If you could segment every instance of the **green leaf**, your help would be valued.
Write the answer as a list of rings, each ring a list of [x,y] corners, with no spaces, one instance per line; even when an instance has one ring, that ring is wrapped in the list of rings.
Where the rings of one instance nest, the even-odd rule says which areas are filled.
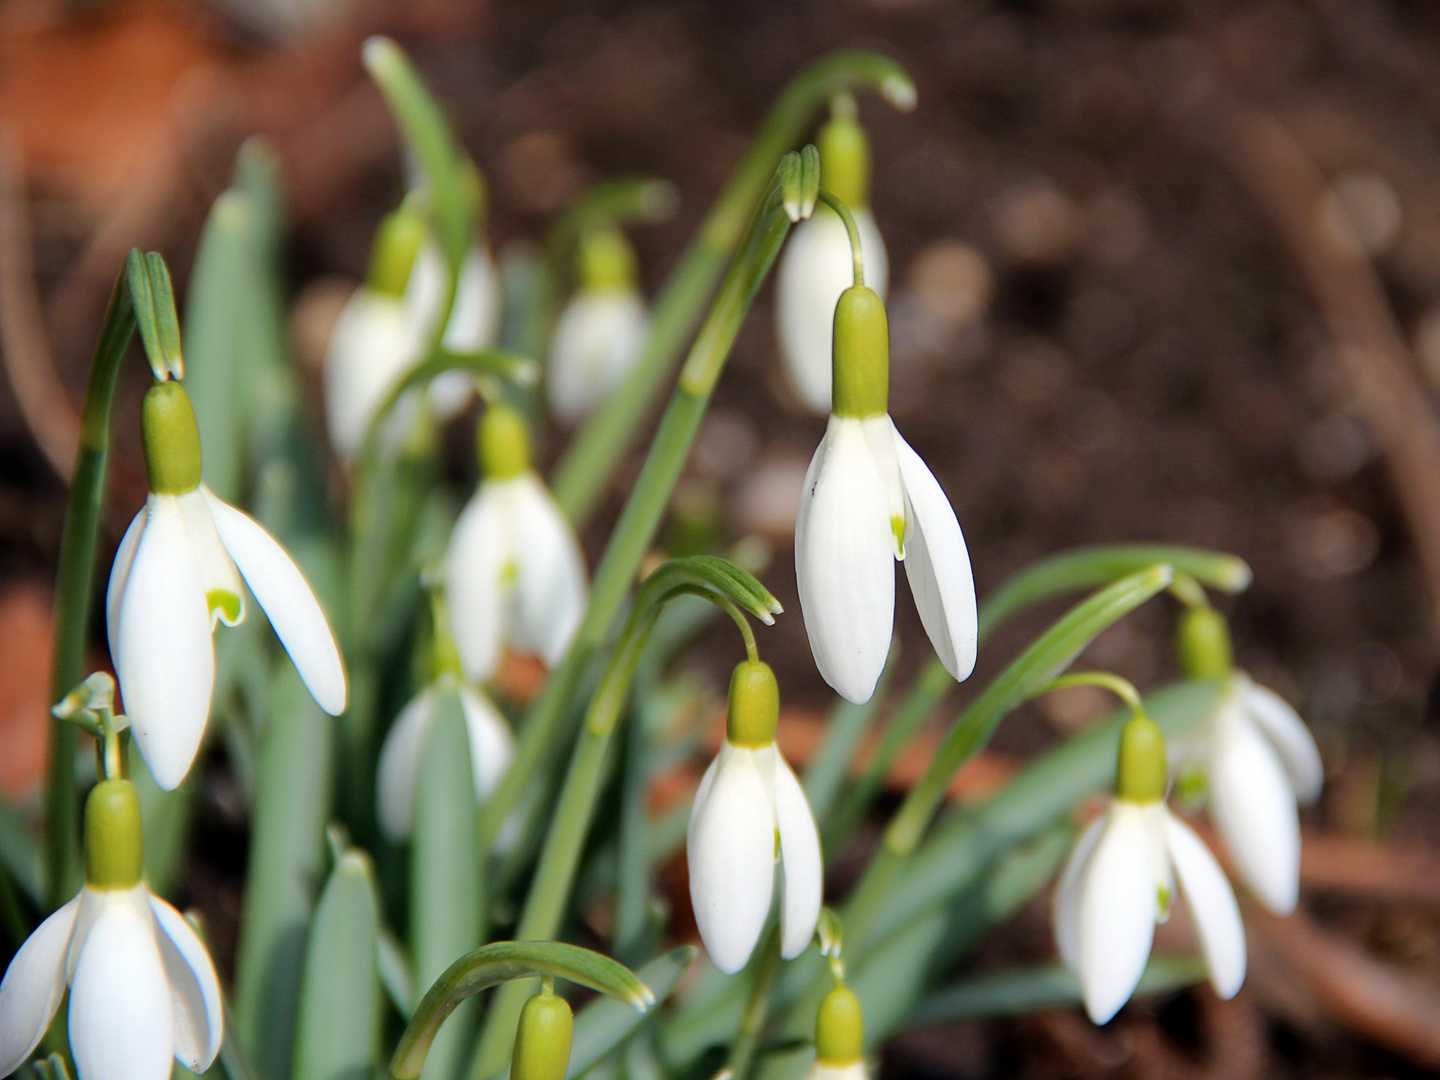
[[[362,852],[352,849],[341,855],[320,898],[309,934],[298,1014],[293,1076],[307,1080],[368,1080],[375,1070],[381,1012],[381,992],[376,959],[378,912],[370,861]]]
[[[605,997],[592,1002],[576,1014],[567,1080],[572,1080],[603,1059],[624,1042],[646,1019],[631,1002]],[[653,992],[655,1002],[666,1000],[695,959],[698,951],[693,945],[684,945],[670,951],[643,966],[636,974],[641,982]]]
[[[167,896],[172,894],[188,840],[193,813],[196,782],[189,778],[179,787],[170,791],[162,790],[155,782],[132,739],[129,754],[130,774],[140,800],[143,836],[143,857],[146,881],[153,892]]]
[[[911,1029],[1034,1012],[1081,1005],[1082,998],[1078,980],[1072,972],[1058,964],[973,976],[926,998],[909,1017],[906,1027]],[[1139,999],[1172,993],[1203,981],[1208,976],[1202,957],[1151,957],[1132,998]]]
[[[844,785],[849,767],[886,697],[894,672],[897,651],[893,648],[870,699],[860,705],[841,699],[830,711],[821,745],[803,774],[802,782],[816,821],[825,822]]]
[[[423,742],[415,794],[410,886],[411,947],[415,987],[425,987],[447,972],[455,958],[480,944],[481,868],[478,862],[476,834],[477,807],[467,729],[459,697],[454,688],[441,686],[435,690],[434,713]],[[472,1005],[438,1037],[426,1076],[453,1077],[465,1050],[474,1010]],[[418,1061],[423,1062],[439,1026],[437,1019]]]
[[[562,978],[608,995],[643,1015],[656,1001],[656,995],[636,974],[614,960],[584,948],[557,942],[526,941],[493,943],[471,951],[452,964],[430,988],[416,1010],[398,1046],[391,1064],[391,1072],[402,1080],[411,1080],[420,1075],[433,1040],[447,1017],[463,1001],[485,989],[509,980],[539,976]]]
[[[13,881],[22,891],[30,902],[38,907],[43,903],[42,866],[39,848],[22,815],[4,799],[0,797],[0,860]]]

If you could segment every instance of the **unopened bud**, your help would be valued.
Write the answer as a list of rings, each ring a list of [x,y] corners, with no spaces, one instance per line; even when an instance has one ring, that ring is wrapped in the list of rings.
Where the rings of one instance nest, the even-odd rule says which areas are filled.
[[[105,890],[129,889],[140,882],[142,868],[142,836],[140,806],[136,790],[130,780],[106,779],[96,784],[86,799],[84,847],[86,878],[89,887]]]
[[[849,1065],[860,1060],[863,1052],[863,1020],[860,1002],[855,993],[842,983],[832,988],[822,1000],[817,1016],[815,1041],[817,1062],[830,1067]]]
[[[747,660],[737,665],[732,676],[729,692],[726,739],[733,745],[752,748],[761,748],[774,742],[778,723],[779,701],[778,685],[772,669],[764,662]]]
[[[483,415],[478,428],[478,449],[484,478],[497,480],[513,478],[530,469],[529,435],[526,423],[522,415],[512,407],[498,403],[490,406]]]
[[[889,356],[888,319],[883,301],[874,291],[862,285],[847,288],[841,295],[836,307],[833,328],[833,378],[832,413],[837,416],[861,419],[884,414],[888,411]]]
[[[1188,608],[1181,617],[1177,630],[1177,648],[1183,672],[1190,678],[1227,679],[1232,669],[1232,651],[1230,634],[1225,618],[1212,607],[1207,605]]]
[[[1117,766],[1116,797],[1131,802],[1149,803],[1164,799],[1168,779],[1168,765],[1164,735],[1158,725],[1144,713],[1137,713],[1122,728]]]
[[[567,1002],[547,988],[525,1002],[518,1024],[510,1071],[511,1080],[564,1080],[569,1065],[573,1028],[573,1015]]]
[[[187,393],[181,383],[172,380],[155,384],[145,394],[142,404],[142,438],[150,491],[159,494],[182,494],[197,489],[201,480],[201,446],[194,411]]]

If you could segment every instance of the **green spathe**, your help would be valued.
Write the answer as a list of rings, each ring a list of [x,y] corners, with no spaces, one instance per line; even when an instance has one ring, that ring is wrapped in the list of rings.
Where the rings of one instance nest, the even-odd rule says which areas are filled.
[[[888,410],[888,377],[889,359],[888,318],[883,301],[874,291],[861,284],[845,290],[838,301],[834,318],[832,412],[835,416],[862,419],[885,414]]]
[[[103,890],[120,890],[132,888],[140,882],[142,869],[142,836],[140,806],[136,790],[130,780],[106,779],[96,784],[86,799],[84,849],[87,886]]]
[[[142,402],[142,439],[151,493],[176,495],[195,490],[201,482],[201,445],[194,411],[187,393],[181,383],[171,380],[155,384],[147,391]]]
[[[857,119],[854,99],[847,94],[837,97],[832,104],[832,116],[818,131],[816,142],[820,157],[822,185],[852,209],[860,209],[868,204],[871,170],[871,154],[867,135]]]
[[[512,478],[530,470],[530,451],[528,430],[523,416],[516,410],[504,404],[493,404],[486,411],[481,420],[478,431],[478,449],[484,478],[498,480]]]
[[[1232,671],[1232,651],[1230,634],[1224,616],[1211,606],[1189,607],[1181,617],[1177,631],[1177,646],[1182,669],[1189,678],[1227,679]]]
[[[863,1052],[863,1021],[861,1005],[857,995],[843,983],[832,988],[822,1000],[817,1014],[815,1042],[817,1059],[821,1064],[834,1067],[848,1065],[860,1060]]]
[[[510,1073],[511,1080],[564,1080],[569,1063],[573,1030],[573,1016],[569,1004],[547,987],[527,1000],[522,1010],[517,1029]]]
[[[727,725],[727,740],[733,745],[755,749],[770,745],[774,741],[778,724],[779,699],[778,686],[772,669],[762,661],[748,660],[737,665],[732,676],[729,693]]]
[[[367,275],[367,285],[374,293],[397,299],[405,295],[415,261],[426,237],[426,226],[424,217],[414,205],[413,198],[408,200],[384,218],[377,231],[373,245]]]
[[[1121,733],[1117,768],[1116,797],[1128,801],[1142,803],[1156,802],[1164,798],[1168,777],[1168,765],[1164,735],[1158,724],[1143,713],[1137,713],[1126,724]]]

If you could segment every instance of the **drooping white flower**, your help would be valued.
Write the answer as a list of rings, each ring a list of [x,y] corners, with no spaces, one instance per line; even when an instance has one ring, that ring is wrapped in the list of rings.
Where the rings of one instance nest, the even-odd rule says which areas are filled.
[[[416,785],[425,739],[436,713],[443,686],[431,683],[404,707],[392,726],[382,748],[377,769],[377,809],[382,832],[395,843],[407,839],[411,833]],[[503,776],[513,756],[513,737],[503,715],[484,693],[471,686],[454,681],[466,724],[476,795],[482,802],[487,799]]]
[[[776,329],[787,376],[802,401],[817,414],[829,413],[831,404],[833,323],[836,304],[841,294],[852,284],[853,262],[849,235],[838,214],[821,205],[808,221],[802,222],[793,229],[778,269],[776,289]],[[850,207],[859,232],[866,271],[866,283],[883,299],[888,291],[888,260],[884,243],[868,207]]]
[[[547,373],[547,392],[552,414],[565,425],[573,425],[601,402],[624,378],[640,354],[650,324],[644,300],[636,289],[583,290],[570,299],[558,322],[552,343]]]
[[[373,290],[370,286],[361,284],[352,295],[335,326],[328,345],[325,362],[325,398],[328,429],[335,452],[344,459],[353,459],[358,453],[373,418],[396,383],[418,361],[426,339],[400,298]]]
[[[181,783],[196,756],[209,714],[214,678],[213,629],[217,621],[233,627],[245,617],[242,577],[266,615],[318,705],[333,716],[345,711],[346,682],[339,651],[321,608],[297,566],[280,545],[252,518],[214,496],[200,481],[200,452],[193,412],[181,384],[167,381],[150,388],[144,403],[145,448],[151,491],[144,508],[134,517],[117,550],[106,598],[108,635],[124,705],[136,743],[157,783],[168,791]]]
[[[815,932],[823,891],[823,867],[817,826],[802,787],[773,740],[779,700],[771,670],[761,662],[753,661],[740,664],[731,683],[730,716],[726,739],[702,779],[693,802],[687,834],[687,854],[692,905],[700,935],[717,969],[730,974],[742,969],[754,950],[769,915],[778,862],[783,874],[780,932],[781,955],[788,959],[802,952]]]
[[[1177,881],[1193,917],[1212,985],[1221,999],[1236,994],[1245,976],[1246,952],[1242,920],[1234,895],[1218,863],[1193,830],[1170,812],[1163,799],[1167,776],[1164,740],[1154,722],[1139,714],[1128,723],[1122,735],[1116,794],[1107,812],[1084,831],[1061,876],[1055,897],[1054,929],[1061,958],[1080,980],[1086,1010],[1095,1024],[1107,1023],[1131,996],[1149,959],[1156,923],[1168,919]]]
[[[452,309],[442,340],[443,347],[455,352],[473,352],[493,345],[498,339],[503,308],[499,271],[487,246],[477,239],[470,248],[462,265]],[[421,341],[428,340],[438,318],[444,299],[447,270],[439,248],[431,241],[420,247],[405,295],[406,310]],[[473,394],[474,379],[465,372],[454,371],[444,373],[431,381],[428,393],[430,404],[441,418],[455,416],[467,406]]]
[[[68,1032],[79,1080],[170,1080],[173,1059],[197,1074],[206,1070],[218,1055],[223,1032],[223,1005],[214,966],[203,943],[179,912],[140,883],[139,802],[127,780],[107,780],[96,786],[87,805],[87,884],[74,898],[47,918],[19,949],[0,984],[0,1075],[9,1075],[33,1055],[69,987]],[[97,830],[104,842],[98,851],[92,847]]]
[[[583,556],[573,530],[539,476],[530,467],[525,422],[512,409],[499,405],[490,407],[482,419],[480,437],[484,479],[458,519],[441,570],[448,603],[450,629],[466,679],[481,684],[496,672],[505,643],[535,654],[552,667],[564,654],[584,612],[588,592]]]
[[[1275,693],[1236,671],[1221,706],[1183,746],[1178,747],[1179,768],[1199,771],[1205,776],[1209,812],[1245,881],[1268,908],[1281,916],[1294,911],[1298,898],[1301,839],[1297,805],[1317,799],[1323,784],[1323,765],[1311,734],[1295,710]]]

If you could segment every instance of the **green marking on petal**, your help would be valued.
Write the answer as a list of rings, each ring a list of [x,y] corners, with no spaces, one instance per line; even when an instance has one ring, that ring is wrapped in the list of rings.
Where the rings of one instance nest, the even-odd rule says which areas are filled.
[[[518,578],[518,566],[515,560],[507,560],[501,569],[500,578],[500,584],[505,587],[510,587],[514,585]]]
[[[213,620],[218,611],[220,619],[228,626],[234,626],[239,622],[242,612],[242,602],[240,596],[233,592],[223,589],[212,589],[207,592],[207,599],[208,609]]]
[[[1157,887],[1157,902],[1160,915],[1161,921],[1168,917],[1172,896],[1171,890],[1163,884]]]
[[[891,522],[892,532],[895,536],[899,558],[903,560],[905,553],[906,521],[902,515],[892,515]]]

